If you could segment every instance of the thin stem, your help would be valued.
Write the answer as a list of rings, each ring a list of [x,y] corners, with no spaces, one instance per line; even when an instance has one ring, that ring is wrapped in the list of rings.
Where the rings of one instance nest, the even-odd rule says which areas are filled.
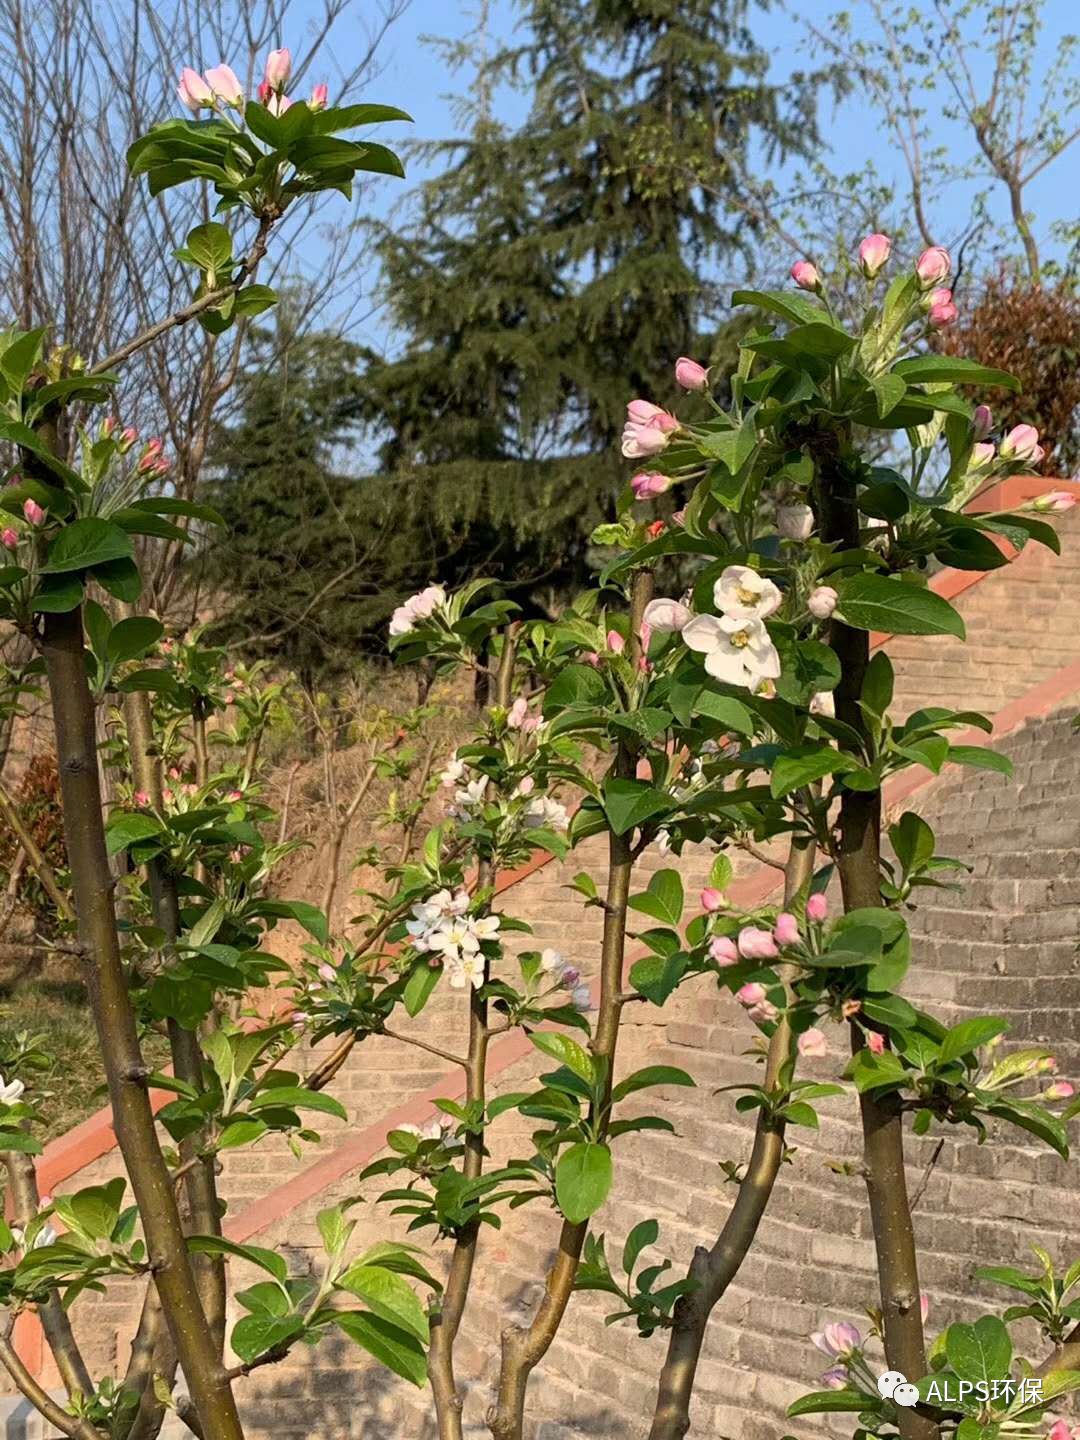
[[[0,783],[0,816],[14,834],[38,880],[61,917],[70,923],[74,922],[75,916],[68,899],[61,888],[53,870],[23,822],[17,806]]]
[[[557,1256],[546,1277],[545,1292],[529,1326],[510,1325],[502,1334],[502,1356],[496,1399],[486,1418],[494,1440],[522,1440],[527,1389],[531,1373],[543,1359],[557,1334],[572,1294],[589,1223],[564,1220],[560,1232]],[[609,873],[606,887],[601,958],[601,1002],[590,1050],[605,1067],[606,1089],[602,1111],[608,1113],[622,1005],[621,1000],[627,926],[628,901],[634,862],[630,836],[608,832]],[[642,655],[640,632],[643,613],[653,593],[653,573],[648,570],[638,570],[632,581],[629,656],[635,669]],[[612,768],[616,777],[634,778],[639,748],[627,739],[620,742]],[[606,1123],[600,1126],[599,1140],[606,1138]]]
[[[24,1364],[7,1335],[0,1335],[0,1361],[7,1370],[18,1390],[44,1417],[55,1429],[72,1440],[102,1440],[103,1432],[86,1420],[78,1419],[60,1406],[38,1382]]]
[[[379,1033],[387,1037],[413,1046],[438,1057],[450,1063],[468,1069],[469,1061],[467,1057],[460,1056],[415,1037],[403,1034],[383,1026]]]
[[[694,1286],[676,1305],[649,1440],[682,1440],[690,1430],[690,1406],[703,1342],[711,1314],[737,1274],[754,1241],[781,1169],[785,1148],[786,1121],[761,1108],[758,1115],[751,1156],[734,1203],[712,1248],[697,1247],[687,1273]],[[793,837],[785,869],[784,902],[790,904],[812,877],[817,846]],[[794,1037],[785,1015],[770,1036],[763,1084],[766,1091],[775,1088],[785,1066],[795,1058]],[[786,990],[791,986],[790,966],[782,970]]]

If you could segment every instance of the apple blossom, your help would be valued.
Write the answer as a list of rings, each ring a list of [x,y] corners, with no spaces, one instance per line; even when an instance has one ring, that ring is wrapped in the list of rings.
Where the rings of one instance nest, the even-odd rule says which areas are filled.
[[[821,922],[826,918],[828,911],[828,903],[825,895],[816,891],[808,897],[806,904],[806,914],[808,919],[815,922]]]
[[[520,695],[513,703],[508,712],[506,722],[509,729],[521,729],[528,715],[528,701],[526,697]]]
[[[729,936],[716,936],[711,939],[709,946],[710,956],[722,966],[726,967],[739,963],[739,954],[735,944]]]
[[[1039,432],[1033,425],[1021,424],[1009,430],[1002,440],[1000,446],[1000,453],[1003,459],[1025,461],[1031,459],[1038,447]]]
[[[205,80],[217,97],[236,108],[241,108],[244,101],[243,89],[236,75],[227,64],[223,63],[205,72]]]
[[[993,415],[989,406],[982,404],[975,407],[972,418],[972,434],[974,439],[978,441],[985,440],[993,428]]]
[[[726,907],[726,899],[722,891],[709,885],[701,890],[700,901],[702,907],[706,912],[714,913]]]
[[[702,391],[707,388],[708,380],[708,370],[697,362],[687,357],[683,356],[677,360],[675,367],[675,377],[677,384],[688,391]]]
[[[825,1325],[822,1330],[811,1335],[811,1342],[825,1354],[838,1358],[845,1358],[862,1347],[862,1338],[859,1329],[849,1322],[833,1322]]]
[[[735,998],[739,1003],[748,1008],[761,1003],[766,997],[765,987],[759,982],[748,982],[735,993]]]
[[[990,442],[983,441],[973,444],[967,463],[967,473],[988,468],[995,462],[997,453],[994,445]]]
[[[292,105],[292,100],[285,94],[272,91],[266,102],[266,107],[270,114],[280,118]]]
[[[861,1012],[862,1008],[862,1004],[860,1000],[856,999],[848,999],[843,1002],[841,1006],[841,1014],[844,1019],[850,1019]]]
[[[564,805],[548,796],[542,795],[531,801],[525,815],[525,822],[528,828],[541,828],[559,830],[566,830],[569,825],[569,813]]]
[[[646,528],[646,532],[651,539],[656,539],[663,533],[666,527],[664,520],[658,519],[649,524]]]
[[[806,1058],[824,1058],[828,1053],[828,1042],[823,1032],[816,1028],[809,1028],[798,1037],[797,1047],[800,1055]]]
[[[653,498],[666,492],[674,482],[672,478],[656,472],[642,472],[631,478],[630,486],[636,500],[645,500]]]
[[[862,240],[858,248],[860,266],[865,277],[872,280],[888,261],[891,251],[891,240],[882,233],[872,233]]]
[[[688,648],[705,656],[704,667],[708,674],[727,683],[753,689],[763,680],[774,679],[780,675],[779,655],[760,619],[739,619],[726,615],[721,616],[701,615],[693,618],[683,629],[682,638]]]
[[[820,1377],[821,1384],[827,1389],[839,1390],[847,1388],[848,1384],[847,1372],[843,1367],[837,1366],[826,1370]]]
[[[0,1103],[7,1104],[13,1104],[19,1101],[25,1090],[25,1083],[18,1079],[14,1079],[9,1082],[5,1082],[4,1077],[0,1073]]]
[[[133,803],[138,807],[143,808],[149,806],[151,802],[151,797],[146,791],[138,790],[133,793]]]
[[[810,613],[814,618],[822,620],[828,619],[833,613],[838,603],[838,593],[832,586],[816,586],[807,599],[807,607]]]
[[[1035,499],[1032,503],[1032,509],[1037,512],[1044,513],[1058,513],[1066,511],[1074,507],[1077,502],[1076,496],[1070,492],[1059,490],[1053,490]]]
[[[265,67],[265,83],[275,90],[281,90],[288,80],[291,72],[291,55],[287,47],[271,51],[268,56]]]
[[[746,926],[739,933],[737,942],[739,953],[744,959],[757,959],[766,960],[776,958],[778,954],[777,945],[771,932],[758,927]]]
[[[331,984],[337,977],[337,973],[334,967],[327,963],[323,963],[318,968],[318,976],[326,982]]]
[[[644,458],[660,453],[669,443],[672,433],[679,428],[679,423],[674,416],[648,401],[637,399],[628,403],[627,418],[622,437],[622,454],[627,458],[635,459]]]
[[[1069,1081],[1057,1081],[1042,1094],[1044,1099],[1056,1101],[1071,1098],[1075,1093],[1075,1088]]]
[[[183,67],[181,74],[177,92],[182,103],[194,113],[198,114],[199,110],[205,106],[213,106],[213,92],[202,76],[189,67]]]
[[[777,506],[777,528],[782,538],[794,541],[806,541],[812,533],[815,519],[813,510],[807,504],[798,504]]]
[[[45,518],[45,512],[41,506],[31,498],[27,498],[23,505],[23,515],[27,522],[34,526],[40,526]]]
[[[923,251],[917,259],[915,268],[916,274],[923,288],[930,289],[937,285],[949,275],[951,268],[951,257],[945,247],[933,246]]]
[[[747,566],[733,565],[725,568],[714,585],[713,593],[714,605],[726,616],[737,619],[752,619],[763,620],[779,608],[783,597],[775,583]]]
[[[571,1002],[574,1008],[580,1012],[585,1013],[593,1008],[592,994],[588,985],[581,984],[573,988],[571,995]]]
[[[617,631],[610,628],[605,638],[606,648],[613,653],[618,654],[624,653],[625,645],[625,638]]]
[[[790,945],[799,943],[800,936],[798,922],[794,914],[783,912],[777,916],[773,933],[778,945]]]
[[[7,549],[14,550],[17,548],[19,541],[18,533],[10,527],[6,527],[0,534],[0,541]]]
[[[791,266],[790,274],[792,279],[798,287],[815,293],[821,289],[821,280],[816,267],[810,262],[801,259]]]
[[[661,597],[648,602],[643,613],[643,624],[647,624],[653,632],[664,634],[681,632],[691,619],[691,612],[685,605],[673,599]]]
[[[930,302],[928,316],[930,324],[936,328],[943,328],[953,323],[958,317],[959,312],[953,301],[952,291],[945,288],[932,290],[929,297]]]
[[[809,709],[811,715],[823,715],[829,718],[835,718],[835,699],[832,691],[815,692],[811,699]]]
[[[869,1031],[866,1035],[866,1041],[868,1049],[874,1054],[880,1055],[884,1053],[885,1047],[884,1037],[881,1033],[874,1031]]]
[[[308,103],[309,109],[315,111],[325,109],[328,104],[328,87],[326,83],[318,83],[313,88],[311,97]]]

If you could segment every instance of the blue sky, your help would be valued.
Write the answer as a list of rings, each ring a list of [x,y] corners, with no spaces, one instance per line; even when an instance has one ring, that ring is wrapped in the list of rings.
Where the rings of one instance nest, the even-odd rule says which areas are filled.
[[[387,37],[380,58],[384,67],[368,98],[402,105],[416,117],[412,133],[423,139],[449,138],[456,133],[453,108],[454,90],[467,80],[448,71],[440,54],[422,41],[425,35],[460,38],[474,28],[476,11],[472,0],[415,0]],[[887,133],[862,97],[854,96],[834,110],[828,101],[821,117],[832,169],[841,173],[855,171],[870,163],[881,180],[901,181],[904,171]],[[773,55],[776,75],[812,63],[804,45],[804,22],[825,27],[839,6],[836,0],[789,0],[789,14],[777,8],[756,17],[754,27],[760,44]],[[1033,183],[1028,193],[1029,207],[1037,216],[1036,229],[1042,239],[1054,219],[1075,219],[1080,188],[1080,141]],[[1050,66],[1064,35],[1080,29],[1080,4],[1075,0],[1043,0],[1044,32],[1040,49],[1040,71]],[[964,231],[977,185],[956,184],[937,212],[941,232],[934,237],[948,242]],[[494,40],[510,35],[517,23],[519,11],[513,0],[491,0],[490,26]],[[382,319],[375,313],[364,326],[364,339],[376,344],[394,346]],[[496,97],[497,112],[511,121],[522,116],[524,102],[514,95]],[[384,214],[403,191],[394,185],[366,198],[370,206]],[[867,29],[872,20],[866,0],[848,0],[856,32]],[[944,119],[940,123],[940,139],[953,150],[960,140],[969,149],[968,137]],[[942,38],[930,24],[926,38],[927,47],[946,61]],[[409,185],[421,179],[426,171],[415,160],[410,166]],[[1006,207],[1003,194],[995,202],[995,217],[1005,219]],[[781,188],[798,180],[793,171],[778,176]]]

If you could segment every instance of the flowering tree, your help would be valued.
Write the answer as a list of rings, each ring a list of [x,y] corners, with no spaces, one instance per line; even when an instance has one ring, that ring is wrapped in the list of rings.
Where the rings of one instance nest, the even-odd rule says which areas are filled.
[[[1015,1087],[1054,1068],[1047,1050],[995,1054],[1005,1022],[984,1016],[947,1029],[898,994],[910,957],[904,910],[914,890],[949,868],[924,820],[906,814],[889,830],[894,860],[881,856],[881,785],[908,765],[1007,764],[948,735],[983,718],[934,708],[894,720],[889,660],[869,653],[869,631],[963,635],[961,617],[923,582],[928,559],[983,570],[1005,562],[995,539],[1058,546],[1054,530],[1032,510],[968,515],[961,507],[986,480],[1037,463],[1038,435],[1021,425],[992,445],[993,418],[956,388],[1011,380],[959,358],[920,353],[927,330],[953,321],[946,252],[932,249],[879,295],[890,242],[874,234],[859,247],[868,303],[858,334],[839,326],[812,266],[795,266],[797,292],[736,294],[772,319],[747,334],[728,412],[711,401],[708,372],[684,357],[675,371],[697,412],[684,420],[642,399],[630,403],[623,454],[651,464],[627,486],[618,517],[596,536],[614,552],[598,584],[554,622],[525,622],[481,580],[453,594],[431,585],[393,615],[392,644],[401,661],[483,673],[493,696],[479,730],[446,767],[449,818],[403,846],[355,934],[335,934],[319,907],[273,894],[272,818],[256,791],[259,738],[273,697],[196,638],[178,643],[134,609],[141,591],[131,535],[178,542],[175,514],[214,524],[215,514],[161,492],[169,470],[158,444],[73,418],[107,396],[115,367],[182,323],[224,327],[274,301],[253,277],[278,220],[298,195],[350,187],[357,171],[398,172],[391,152],[339,132],[403,113],[374,105],[329,109],[324,88],[292,104],[288,51],[272,52],[258,100],[247,100],[227,65],[182,75],[179,94],[197,118],[160,125],[128,153],[153,190],[208,178],[224,212],[251,216],[255,235],[241,260],[225,224],[197,225],[178,257],[200,271],[195,300],[88,370],[46,346],[40,331],[9,335],[0,351],[1,433],[20,457],[0,502],[12,518],[0,586],[6,613],[39,649],[55,717],[73,912],[133,1206],[122,1179],[46,1203],[35,1192],[33,1088],[11,1073],[0,1091],[0,1127],[17,1225],[0,1228],[2,1298],[13,1313],[36,1308],[67,1390],[66,1405],[48,1396],[2,1335],[0,1364],[65,1436],[152,1436],[172,1409],[195,1435],[230,1440],[243,1434],[234,1388],[253,1371],[339,1330],[401,1378],[431,1387],[441,1440],[464,1433],[454,1351],[487,1224],[530,1202],[562,1217],[558,1249],[530,1323],[505,1329],[489,1425],[495,1440],[521,1440],[531,1374],[542,1363],[577,1288],[608,1292],[643,1336],[666,1336],[652,1440],[685,1435],[700,1346],[711,1315],[751,1245],[784,1156],[787,1126],[816,1124],[815,1100],[848,1088],[796,1079],[798,1056],[827,1054],[824,1020],[847,1024],[853,1054],[842,1075],[858,1096],[881,1285],[880,1334],[892,1382],[876,1385],[853,1327],[833,1323],[817,1340],[839,1364],[791,1413],[850,1409],[865,1435],[993,1440],[1037,1422],[1051,1397],[1076,1386],[1065,1279],[987,1272],[1023,1293],[1052,1343],[1043,1398],[947,1388],[1010,1376],[1009,1312],[948,1330],[927,1355],[904,1167],[904,1128],[1006,1120],[1066,1153],[1067,1082],[1019,1097]],[[625,1113],[630,1096],[694,1079],[667,1065],[622,1073],[617,1042],[627,1004],[662,1005],[679,986],[701,980],[733,992],[765,1048],[765,1073],[737,1101],[758,1120],[752,1155],[724,1229],[671,1284],[637,1262],[659,1227],[648,1220],[626,1236],[620,1280],[589,1223],[617,1184],[618,1141],[628,1132],[672,1129],[664,1115]],[[439,1122],[390,1132],[389,1151],[358,1178],[391,1184],[380,1198],[442,1244],[446,1280],[436,1278],[415,1246],[383,1241],[356,1255],[346,1205],[318,1215],[325,1256],[317,1275],[292,1275],[282,1255],[222,1236],[218,1157],[276,1132],[303,1144],[305,1111],[346,1118],[328,1089],[354,1045],[390,1035],[464,1070],[465,1101],[441,1100]],[[493,906],[498,874],[542,848],[559,857],[590,835],[604,837],[608,867],[602,888],[583,872],[574,887],[604,919],[600,973],[589,985],[570,956],[507,946],[527,925]],[[148,1282],[143,1313],[123,1381],[90,1375],[67,1317],[82,1291],[134,1274]],[[726,902],[731,848],[749,840],[789,844],[784,903],[738,915]],[[262,941],[281,918],[297,920],[312,937],[282,1018],[238,1025],[239,1002],[282,970]],[[516,1028],[554,1065],[530,1090],[492,1097],[487,1074],[491,1037]],[[645,851],[706,844],[716,851],[710,882],[689,917],[679,870],[666,868],[635,890],[635,869]],[[469,1024],[461,1054],[409,1031],[440,985],[461,993]],[[103,821],[94,706],[120,698],[123,732],[104,754],[115,796]],[[527,1153],[493,1166],[488,1132],[511,1109],[537,1123]],[[207,719],[240,691],[243,726],[229,764],[211,764]],[[693,590],[681,600],[654,595],[653,567],[667,555],[700,557]],[[246,1312],[226,1338],[226,1256],[239,1255],[266,1277],[234,1297]],[[893,469],[861,458],[866,429],[906,436],[911,456]],[[687,501],[670,528],[638,520],[633,504],[678,485]],[[168,1034],[173,1074],[151,1073],[140,1041],[151,1025]],[[337,1042],[305,1077],[286,1064],[300,1037]],[[119,924],[109,855],[124,855],[133,875]],[[147,1094],[151,1084],[176,1095],[159,1117],[173,1145],[162,1145]],[[626,936],[639,914],[647,953],[626,971]],[[61,433],[74,423],[77,466],[62,460]],[[825,891],[836,874],[844,911],[831,917]]]

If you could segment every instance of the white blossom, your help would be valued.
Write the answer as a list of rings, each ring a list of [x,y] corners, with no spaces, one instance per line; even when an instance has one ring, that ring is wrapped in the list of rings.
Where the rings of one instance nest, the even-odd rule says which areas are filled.
[[[714,585],[714,602],[722,614],[738,620],[764,619],[778,609],[782,601],[782,595],[775,583],[747,566],[733,565],[726,567]]]
[[[0,1074],[0,1102],[7,1104],[13,1104],[19,1101],[25,1090],[25,1084],[21,1080],[15,1079],[5,1084],[3,1074]]]
[[[564,805],[548,796],[541,795],[531,801],[525,813],[525,823],[530,828],[546,828],[565,831],[569,824],[569,813]]]
[[[725,614],[719,617],[704,615],[696,616],[683,631],[683,640],[690,649],[705,656],[704,665],[707,673],[726,683],[755,689],[761,681],[777,678],[781,673],[779,655],[760,619],[740,619]]]

